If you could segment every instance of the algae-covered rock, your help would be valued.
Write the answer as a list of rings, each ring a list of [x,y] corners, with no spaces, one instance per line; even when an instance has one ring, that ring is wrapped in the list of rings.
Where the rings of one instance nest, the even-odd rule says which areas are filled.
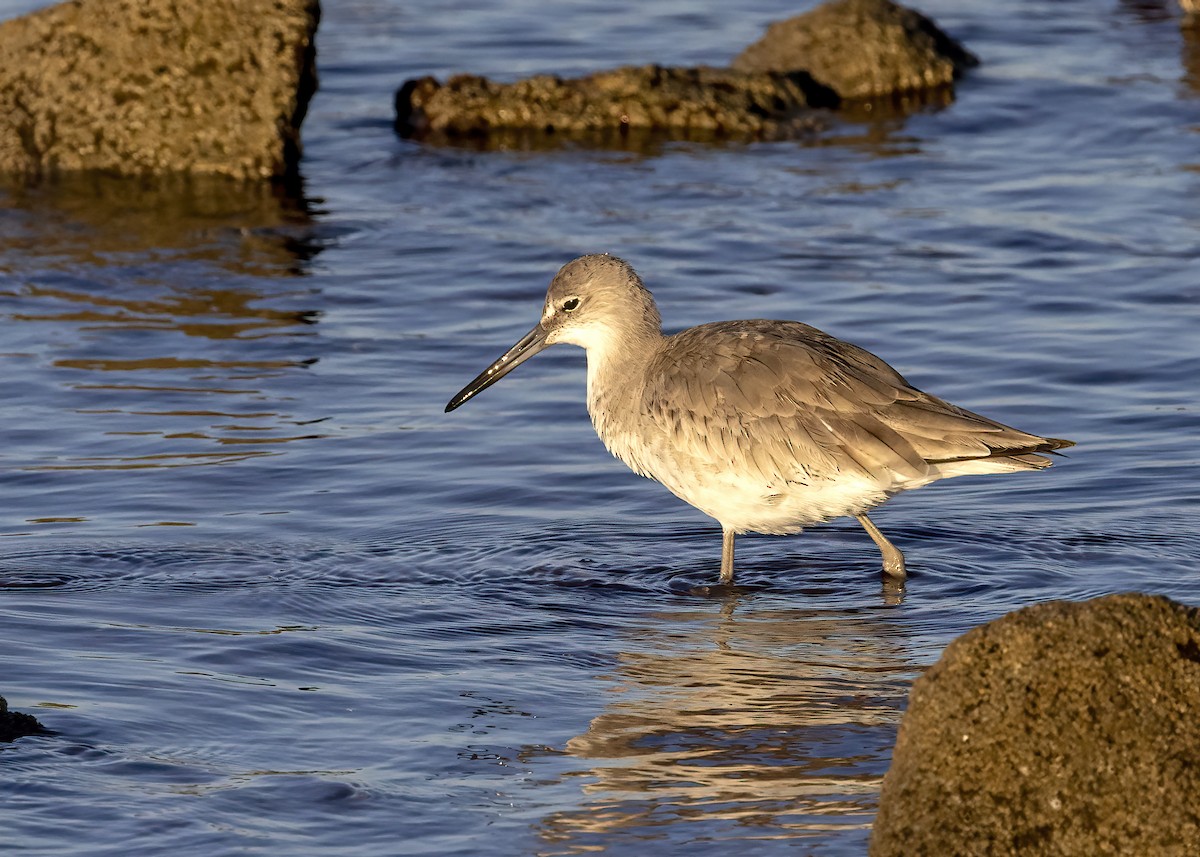
[[[884,785],[870,849],[872,857],[935,855],[1153,855],[1167,857],[1200,854],[1200,611],[1157,597],[1127,593],[1079,603],[1054,602],[1023,609],[971,631],[954,641],[935,665],[915,683]]]
[[[313,40],[319,16],[318,0],[73,0],[0,24],[0,172],[32,177],[93,169],[119,175],[204,174],[253,179],[287,175],[300,155],[299,129],[316,83]]]
[[[804,135],[829,125],[822,111],[844,108],[848,100],[893,96],[891,108],[900,111],[950,99],[954,77],[978,61],[925,17],[885,0],[834,0],[810,12],[771,26],[766,37],[739,55],[732,68],[639,66],[619,68],[570,80],[544,74],[513,83],[498,83],[479,76],[458,75],[443,84],[429,77],[406,81],[396,95],[396,129],[402,135],[436,143],[473,140],[482,145],[534,148],[568,140],[594,145],[625,145],[638,135],[656,134],[663,138],[694,140],[780,139]],[[928,98],[911,97],[924,91]]]
[[[745,71],[783,71],[803,69],[847,100],[869,100],[891,95],[949,88],[965,69],[979,64],[977,59],[924,15],[887,0],[833,0],[805,13],[770,25],[764,37],[747,48],[733,60],[733,68]]]
[[[480,76],[454,76],[444,85],[429,77],[407,82],[396,95],[397,129],[406,136],[469,137],[516,129],[529,129],[546,134],[578,135],[668,130],[685,137],[777,137],[807,110],[836,107],[839,98],[832,90],[815,83],[807,73],[753,73],[711,68],[673,68],[654,66],[624,67],[570,80],[544,74],[509,84],[496,83]]]

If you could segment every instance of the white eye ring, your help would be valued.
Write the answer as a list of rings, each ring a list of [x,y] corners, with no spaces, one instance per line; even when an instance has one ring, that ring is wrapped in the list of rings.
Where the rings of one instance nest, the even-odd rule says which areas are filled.
[[[561,305],[562,310],[569,313],[577,309],[580,304],[580,299],[577,297],[570,297],[563,301]]]

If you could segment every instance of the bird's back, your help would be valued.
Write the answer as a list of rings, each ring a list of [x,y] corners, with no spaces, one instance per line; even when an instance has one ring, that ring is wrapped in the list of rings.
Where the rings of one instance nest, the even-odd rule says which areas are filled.
[[[625,387],[638,424],[632,435],[608,446],[638,471],[662,481],[678,495],[722,520],[695,497],[702,493],[719,499],[721,491],[736,491],[743,506],[759,496],[767,507],[779,507],[789,496],[837,488],[837,510],[817,502],[812,519],[855,513],[853,495],[862,495],[861,512],[896,492],[950,476],[1041,468],[1051,463],[1042,453],[1072,444],[1023,432],[961,408],[916,389],[884,361],[865,350],[797,321],[745,320],[700,325],[665,338],[644,365],[640,382]]]

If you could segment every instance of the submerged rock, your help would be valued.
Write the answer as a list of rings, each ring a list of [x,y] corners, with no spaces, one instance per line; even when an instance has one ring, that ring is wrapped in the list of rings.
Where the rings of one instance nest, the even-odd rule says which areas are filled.
[[[1080,603],[1054,602],[1023,609],[971,631],[954,641],[935,665],[915,683],[883,790],[870,850],[872,857],[896,855],[988,854],[1091,855],[1106,854],[1200,855],[1200,611],[1157,597],[1127,593]]]
[[[834,0],[810,12],[771,26],[764,39],[745,50],[731,68],[623,67],[570,80],[544,74],[506,85],[476,76],[459,75],[442,84],[430,77],[406,81],[396,95],[396,130],[402,135],[432,142],[478,141],[481,145],[535,147],[571,140],[594,145],[624,145],[640,134],[687,140],[778,139],[809,133],[828,125],[822,111],[843,107],[848,99],[868,99],[927,90],[946,99],[956,75],[978,61],[925,17],[885,0]]]
[[[847,100],[871,100],[893,95],[949,89],[967,68],[978,65],[977,58],[920,13],[886,0],[833,0],[805,13],[770,25],[764,37],[747,48],[733,60],[733,68],[746,71],[760,71],[803,69]]]
[[[511,84],[498,84],[480,76],[456,76],[443,85],[429,77],[407,82],[396,96],[397,129],[407,136],[480,137],[499,130],[530,129],[543,134],[581,135],[614,132],[670,130],[681,136],[718,137],[774,137],[794,128],[795,121],[806,108],[834,108],[840,100],[832,90],[814,82],[807,73],[746,73],[718,68],[622,67],[572,80],[544,74]]]
[[[42,734],[51,734],[33,716],[19,712],[9,711],[6,700],[0,696],[0,742],[10,742],[24,736]]]
[[[123,176],[187,173],[254,179],[283,176],[294,169],[300,153],[299,127],[316,86],[314,36],[319,16],[318,0],[73,0],[0,24],[0,172],[32,177],[93,169]]]

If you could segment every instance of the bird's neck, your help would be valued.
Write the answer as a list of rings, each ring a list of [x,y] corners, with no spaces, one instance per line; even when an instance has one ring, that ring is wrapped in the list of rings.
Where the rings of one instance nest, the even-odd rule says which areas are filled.
[[[610,451],[633,466],[623,451],[622,434],[618,426],[632,427],[633,410],[639,409],[645,382],[645,368],[661,348],[665,338],[658,324],[648,323],[644,325],[626,327],[608,337],[599,337],[587,347],[587,406],[595,429]]]

